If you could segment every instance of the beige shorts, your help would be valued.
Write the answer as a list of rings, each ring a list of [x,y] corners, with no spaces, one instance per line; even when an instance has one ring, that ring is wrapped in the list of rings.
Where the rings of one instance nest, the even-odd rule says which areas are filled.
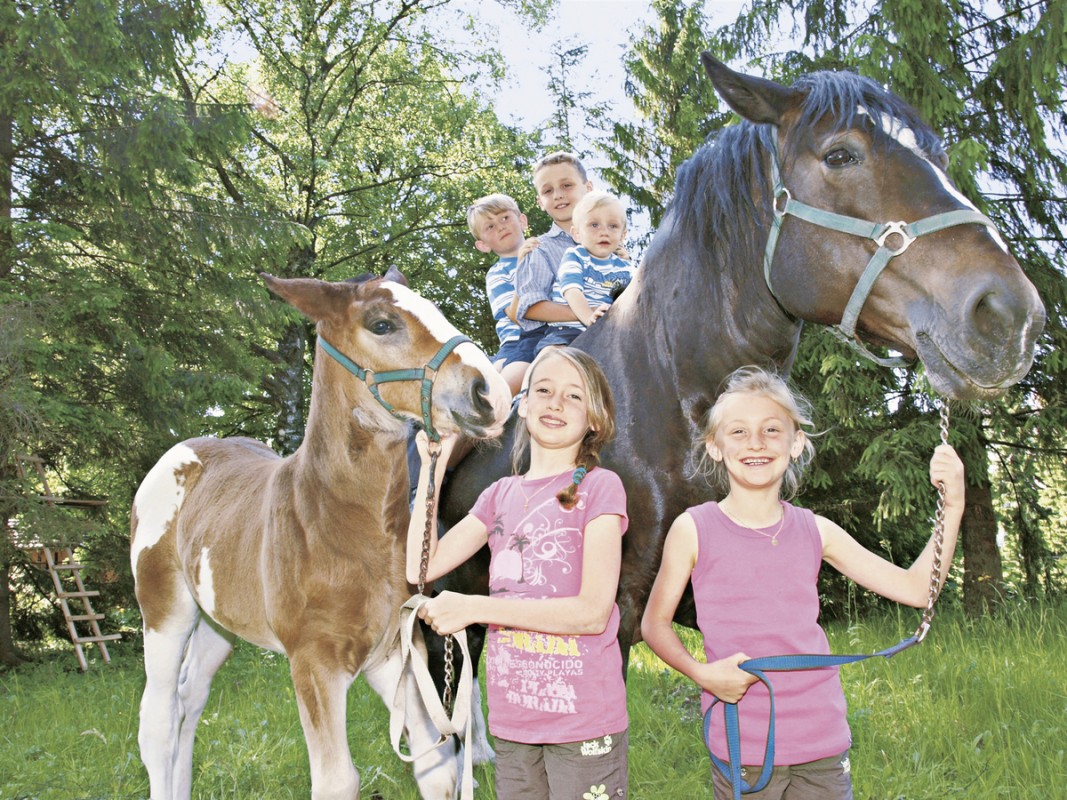
[[[759,792],[742,795],[745,800],[853,800],[853,794],[850,773],[849,750],[838,755],[802,764],[774,767],[768,785]],[[715,800],[732,800],[734,796],[729,781],[718,768],[712,766],[712,780]],[[742,779],[751,785],[759,779],[761,766],[742,766]]]
[[[628,797],[628,732],[622,732],[583,742],[547,745],[531,745],[496,739],[496,784],[498,800],[602,800],[615,800]]]

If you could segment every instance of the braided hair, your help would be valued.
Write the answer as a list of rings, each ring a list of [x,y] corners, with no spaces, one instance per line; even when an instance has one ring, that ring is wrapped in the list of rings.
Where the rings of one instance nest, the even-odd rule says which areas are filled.
[[[577,502],[577,489],[590,470],[599,465],[601,451],[615,436],[615,408],[613,395],[605,375],[597,362],[584,351],[568,347],[544,349],[537,357],[528,370],[525,383],[527,388],[533,384],[534,372],[547,360],[558,357],[566,359],[579,373],[585,388],[586,410],[590,428],[581,441],[576,459],[576,468],[568,485],[556,495],[563,508],[572,509]],[[523,468],[530,444],[530,436],[526,425],[518,425],[516,431],[512,453],[512,465],[515,474],[519,474]]]

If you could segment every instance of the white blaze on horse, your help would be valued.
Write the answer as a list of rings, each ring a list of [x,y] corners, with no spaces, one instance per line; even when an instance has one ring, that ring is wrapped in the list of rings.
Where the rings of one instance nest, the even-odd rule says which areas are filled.
[[[236,637],[287,655],[308,749],[313,800],[351,800],[359,796],[359,777],[348,748],[345,713],[347,689],[360,672],[388,704],[401,676],[396,641],[399,607],[412,592],[404,577],[409,485],[404,456],[408,418],[443,432],[460,431],[477,439],[498,436],[510,407],[509,390],[484,354],[446,320],[437,308],[411,291],[400,273],[392,270],[383,278],[363,278],[341,283],[263,276],[269,288],[317,323],[319,337],[304,444],[286,459],[254,440],[198,438],[175,445],[148,474],[136,494],[132,514],[132,567],[144,624],[146,685],[141,705],[139,741],[153,800],[184,800],[190,797],[194,733],[215,673],[232,651]],[[410,679],[405,679],[409,713],[405,726],[411,753],[429,752],[414,761],[415,776],[423,798],[452,798],[456,787],[456,760],[451,748],[431,749],[437,738]]]

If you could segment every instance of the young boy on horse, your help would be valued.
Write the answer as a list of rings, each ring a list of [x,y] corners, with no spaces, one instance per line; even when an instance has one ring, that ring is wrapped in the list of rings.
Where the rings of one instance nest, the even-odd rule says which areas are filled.
[[[538,352],[546,346],[566,344],[566,340],[554,341],[551,322],[577,322],[577,318],[569,306],[553,301],[552,291],[564,253],[576,244],[571,234],[574,208],[583,196],[594,188],[579,158],[570,153],[558,151],[545,156],[534,165],[533,180],[538,206],[552,218],[553,226],[539,238],[536,248],[527,253],[521,252],[515,278],[517,301],[515,317],[521,327],[531,335],[543,337],[537,346]]]
[[[523,329],[507,314],[515,296],[514,278],[518,260],[518,252],[525,242],[524,233],[527,227],[527,217],[520,212],[517,202],[507,194],[494,193],[475,200],[467,209],[467,222],[475,241],[475,248],[483,253],[494,253],[499,259],[486,274],[486,290],[501,347],[491,361],[507,382],[513,395],[518,393],[527,368],[533,360],[537,339],[523,336]]]

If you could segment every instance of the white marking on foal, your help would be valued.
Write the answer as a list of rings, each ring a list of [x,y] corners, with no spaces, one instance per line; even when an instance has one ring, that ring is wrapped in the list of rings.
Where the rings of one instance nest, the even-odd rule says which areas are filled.
[[[185,485],[177,479],[182,468],[200,461],[195,452],[185,444],[178,444],[171,448],[150,471],[135,493],[134,506],[138,522],[131,550],[131,566],[136,577],[138,557],[145,550],[155,546],[168,530],[184,499]]]
[[[404,285],[392,282],[384,282],[383,286],[392,292],[398,307],[409,312],[425,325],[430,334],[442,344],[461,333],[441,312],[432,302],[420,296]],[[484,374],[490,374],[495,372],[486,355],[473,343],[462,343],[453,350],[463,363],[479,370]]]
[[[214,614],[216,597],[213,580],[213,575],[209,559],[209,548],[204,547],[201,552],[199,567],[198,581],[195,591],[200,606],[207,615],[214,618]]]

